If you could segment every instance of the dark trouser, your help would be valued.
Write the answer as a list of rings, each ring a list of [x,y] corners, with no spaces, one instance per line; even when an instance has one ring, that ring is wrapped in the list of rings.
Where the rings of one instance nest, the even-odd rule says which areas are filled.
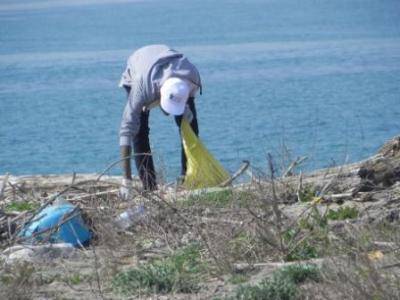
[[[138,174],[143,184],[144,190],[152,190],[157,189],[156,176],[149,140],[149,111],[143,111],[141,114],[139,131],[133,141],[133,146],[135,155],[135,162],[138,172]],[[194,102],[194,98],[189,98],[187,103],[192,111],[193,117],[192,121],[190,124],[195,134],[198,135],[199,131],[198,128],[197,115]],[[182,144],[181,146],[181,175],[185,175],[186,171],[186,157]],[[175,122],[180,129],[180,127],[182,116],[175,116]]]

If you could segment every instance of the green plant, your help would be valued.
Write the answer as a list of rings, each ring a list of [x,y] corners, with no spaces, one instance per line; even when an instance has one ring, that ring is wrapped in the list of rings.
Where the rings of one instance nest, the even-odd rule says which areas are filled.
[[[263,281],[258,285],[254,286],[249,285],[241,286],[236,290],[236,295],[228,299],[252,300],[261,299],[265,299],[286,300],[295,299],[298,294],[297,285],[309,280],[318,281],[320,278],[319,271],[317,267],[313,265],[293,265],[291,266],[285,267],[274,272],[271,278]]]
[[[210,192],[206,192],[194,195],[190,195],[182,204],[186,206],[201,205],[214,207],[219,208],[223,208],[228,206],[234,203],[242,207],[249,201],[254,198],[254,194],[249,191],[237,191],[230,189],[225,190]]]
[[[231,202],[233,193],[232,190],[223,190],[219,191],[209,192],[204,192],[199,194],[191,195],[185,200],[183,204],[186,206],[200,205],[217,207],[222,208],[220,207],[225,207]]]
[[[80,274],[75,274],[73,275],[68,278],[68,282],[73,285],[76,285],[81,283],[82,281],[82,276],[81,278]]]
[[[249,278],[250,277],[244,274],[235,274],[231,276],[228,281],[232,284],[236,285],[237,284],[241,284],[247,281],[248,281]]]
[[[283,235],[283,240],[286,245],[292,246],[287,250],[288,252],[285,257],[285,261],[308,260],[306,259],[318,258],[318,252],[315,246],[314,246],[306,239],[301,240],[298,242],[295,240],[298,235],[298,231],[292,229],[288,229]]]
[[[357,218],[359,213],[356,207],[344,206],[346,207],[341,207],[337,210],[335,210],[329,209],[326,216],[328,220],[339,220],[352,219]]]
[[[299,284],[304,282],[308,279],[317,282],[320,280],[320,274],[319,270],[317,266],[313,264],[308,264],[302,265],[294,264],[296,265],[292,265],[285,267],[282,268],[277,271],[276,276],[280,276],[283,277],[288,278],[296,284]]]
[[[306,260],[314,258],[316,258],[319,256],[316,247],[312,245],[309,241],[305,240],[296,245],[293,249],[291,249],[289,253],[285,256],[285,261],[289,261]]]
[[[346,207],[341,207],[337,210],[329,209],[323,214],[315,207],[312,207],[311,213],[305,217],[299,220],[298,224],[301,229],[305,229],[312,230],[326,228],[328,224],[328,220],[339,220],[352,219],[358,217],[358,211],[356,207],[344,206]]]
[[[295,285],[291,282],[287,281],[267,281],[257,286],[240,286],[236,292],[236,295],[229,299],[251,300],[266,299],[285,300],[294,299],[296,289]]]
[[[257,245],[255,245],[257,242],[254,237],[251,236],[247,233],[242,232],[239,234],[227,243],[226,246],[225,253],[229,253],[232,258],[235,259],[250,259],[250,261],[253,257],[253,254],[252,249]]]
[[[314,187],[310,185],[306,185],[303,189],[299,191],[299,198],[301,202],[311,202],[314,198],[316,194],[316,191]]]
[[[6,212],[15,211],[21,212],[22,211],[32,211],[38,208],[40,204],[36,203],[27,201],[15,201],[6,205],[5,210]]]
[[[204,271],[206,265],[202,264],[198,245],[192,245],[178,251],[173,255],[164,259],[155,261],[121,273],[117,274],[113,280],[112,284],[114,289],[118,292],[124,294],[136,294],[141,292],[168,293],[173,291],[175,292],[190,293],[198,290],[199,275]]]

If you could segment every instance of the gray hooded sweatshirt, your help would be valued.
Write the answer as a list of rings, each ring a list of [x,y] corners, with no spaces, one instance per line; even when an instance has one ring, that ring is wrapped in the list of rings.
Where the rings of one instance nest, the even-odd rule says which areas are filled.
[[[122,76],[119,86],[129,86],[131,89],[128,99],[122,118],[120,129],[120,146],[130,146],[133,139],[139,131],[141,112],[145,109],[154,106],[160,98],[160,89],[165,80],[171,77],[177,77],[186,80],[192,84],[192,90],[189,96],[194,97],[198,89],[201,88],[201,81],[199,73],[195,66],[182,54],[172,49],[165,45],[151,45],[139,49],[132,54],[128,60],[126,69]]]

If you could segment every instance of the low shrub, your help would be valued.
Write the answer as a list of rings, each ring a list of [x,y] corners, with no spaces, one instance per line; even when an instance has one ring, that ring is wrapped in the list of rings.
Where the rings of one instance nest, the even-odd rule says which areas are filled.
[[[277,271],[276,276],[280,276],[283,277],[288,278],[296,284],[299,284],[304,282],[307,280],[311,280],[317,282],[320,280],[320,274],[319,270],[317,266],[313,264],[300,265],[294,264],[296,265],[291,265],[283,268]]]
[[[359,213],[357,209],[358,208],[347,206],[343,207],[341,207],[337,210],[335,210],[329,209],[326,216],[328,220],[339,220],[352,219],[357,218]]]
[[[249,280],[249,276],[244,274],[234,274],[229,278],[228,282],[235,285],[240,284],[242,284]]]
[[[227,299],[235,300],[233,299],[248,300],[268,299],[281,300],[288,300],[295,299],[298,295],[297,285],[302,283],[307,280],[320,281],[320,276],[319,269],[314,265],[293,265],[285,267],[274,272],[271,278],[263,281],[258,285],[254,286],[249,285],[245,286],[240,286],[237,290],[235,295]]]
[[[315,246],[311,245],[307,240],[304,241],[300,243],[286,255],[285,260],[291,262],[289,261],[307,260],[309,259],[318,258],[318,252]]]
[[[157,260],[130,270],[117,274],[114,278],[112,283],[114,290],[122,294],[128,295],[142,293],[163,293],[176,292],[189,293],[196,292],[199,288],[199,276],[205,269],[205,265],[201,262],[199,248],[196,244],[178,251],[173,255],[167,258],[161,260]]]
[[[313,246],[307,239],[300,241],[302,242],[297,243],[293,240],[296,238],[296,231],[292,229],[290,229],[285,232],[283,236],[283,241],[287,244],[294,244],[293,248],[292,249],[288,249],[289,251],[284,258],[286,262],[287,261],[307,260],[308,259],[317,258],[318,256],[318,252],[315,246]]]

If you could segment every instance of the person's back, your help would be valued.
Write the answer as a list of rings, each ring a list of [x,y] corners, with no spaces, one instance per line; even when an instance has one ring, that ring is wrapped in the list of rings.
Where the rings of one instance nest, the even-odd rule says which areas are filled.
[[[150,45],[138,49],[131,55],[129,57],[127,61],[127,66],[125,71],[122,75],[120,86],[124,85],[133,87],[134,81],[138,80],[150,72],[150,70],[161,57],[169,57],[180,56],[182,55],[164,45]]]
[[[148,45],[137,50],[128,58],[126,70],[122,75],[120,86],[126,86],[135,89],[136,98],[135,102],[144,101],[146,105],[160,97],[159,93],[161,86],[168,78],[175,77],[187,80],[194,85],[191,92],[194,94],[198,88],[201,88],[201,81],[199,73],[196,67],[181,53],[165,45]]]

